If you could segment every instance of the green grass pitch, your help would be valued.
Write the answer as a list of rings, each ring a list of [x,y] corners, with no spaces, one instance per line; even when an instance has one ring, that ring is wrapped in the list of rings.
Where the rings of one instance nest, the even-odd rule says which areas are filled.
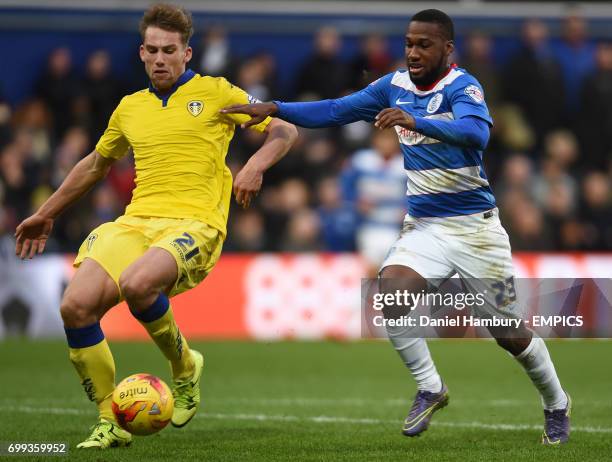
[[[571,442],[563,447],[543,447],[539,445],[543,416],[537,394],[519,365],[491,341],[430,341],[431,351],[450,390],[450,405],[436,414],[429,430],[417,439],[402,437],[399,430],[415,391],[414,383],[389,344],[381,341],[346,343],[322,342],[268,343],[236,342],[192,343],[204,353],[203,405],[195,419],[183,429],[168,428],[151,437],[137,437],[130,448],[91,452],[77,451],[74,446],[86,436],[96,414],[77,381],[63,342],[32,342],[12,340],[0,343],[1,384],[0,405],[0,441],[69,442],[69,455],[61,457],[13,457],[9,460],[137,461],[142,460],[203,461],[360,461],[364,460],[461,461],[527,460],[532,461],[591,461],[612,459],[612,341],[554,341],[548,343],[562,382],[574,399]],[[117,379],[136,372],[151,372],[169,381],[169,368],[152,343],[111,343],[117,365]]]

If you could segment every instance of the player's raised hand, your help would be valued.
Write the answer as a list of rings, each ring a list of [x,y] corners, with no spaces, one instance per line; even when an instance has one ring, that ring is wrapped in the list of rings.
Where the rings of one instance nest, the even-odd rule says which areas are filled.
[[[399,126],[408,129],[413,130],[415,127],[415,121],[412,115],[398,108],[386,108],[380,112],[375,118],[375,126],[381,130],[395,126]]]
[[[244,208],[248,208],[253,198],[257,196],[261,188],[263,180],[263,172],[252,167],[247,163],[238,173],[234,181],[233,189],[236,200],[239,205]]]
[[[16,242],[16,253],[21,259],[32,258],[37,253],[39,254],[43,252],[48,238],[51,232],[53,225],[53,219],[41,215],[35,214],[25,220],[17,226],[15,234]]]
[[[240,126],[244,129],[256,125],[264,121],[266,117],[274,115],[278,110],[277,104],[269,102],[271,103],[260,103],[241,105],[234,105],[226,107],[220,110],[221,113],[226,114],[245,114],[251,116],[251,119]]]

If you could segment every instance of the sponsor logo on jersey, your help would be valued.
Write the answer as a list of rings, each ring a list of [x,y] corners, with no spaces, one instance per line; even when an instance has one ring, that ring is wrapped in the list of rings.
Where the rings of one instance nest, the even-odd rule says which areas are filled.
[[[196,117],[202,112],[203,108],[204,105],[202,101],[198,100],[192,100],[187,103],[187,108],[191,115],[195,116]]]
[[[473,85],[470,85],[465,88],[464,93],[476,102],[481,104],[484,100],[484,96],[482,92],[477,86]]]
[[[428,113],[432,114],[436,112],[440,107],[443,99],[443,94],[441,93],[436,93],[430,100],[428,104],[426,109]]]
[[[261,100],[249,94],[247,94],[247,96],[249,104],[252,104],[261,103]]]
[[[422,143],[425,140],[426,136],[422,134],[415,131],[404,128],[403,127],[395,126],[395,129],[398,135],[400,143],[407,145],[414,145]]]

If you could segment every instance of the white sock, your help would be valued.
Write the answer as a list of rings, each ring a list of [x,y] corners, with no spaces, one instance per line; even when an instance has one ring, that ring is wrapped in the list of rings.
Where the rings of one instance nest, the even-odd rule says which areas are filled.
[[[388,335],[391,342],[403,361],[411,372],[417,384],[418,390],[436,393],[442,389],[442,382],[434,364],[425,340],[421,338],[407,338],[401,336],[406,334],[406,330],[387,327]]]
[[[544,340],[534,335],[528,347],[515,358],[524,368],[530,378],[540,393],[544,408],[548,410],[559,409],[564,409],[567,405],[567,397],[561,386]]]

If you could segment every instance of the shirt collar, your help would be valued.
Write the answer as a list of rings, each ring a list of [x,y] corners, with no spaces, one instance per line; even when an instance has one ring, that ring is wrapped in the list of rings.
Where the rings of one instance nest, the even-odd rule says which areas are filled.
[[[149,91],[157,96],[162,102],[164,107],[166,106],[169,99],[171,95],[175,93],[179,87],[183,85],[193,78],[196,74],[193,70],[187,69],[176,81],[168,92],[160,94],[150,81],[149,86]]]

